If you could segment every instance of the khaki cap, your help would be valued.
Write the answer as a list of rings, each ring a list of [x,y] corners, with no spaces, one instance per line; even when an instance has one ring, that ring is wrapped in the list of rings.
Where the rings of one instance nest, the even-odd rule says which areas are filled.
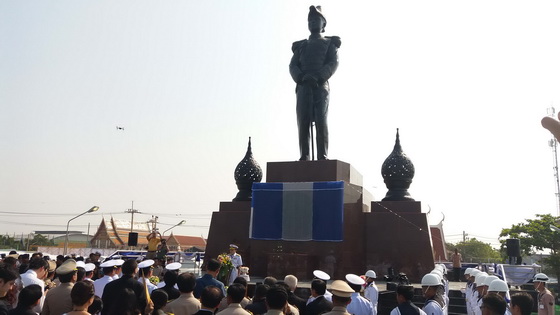
[[[354,293],[354,291],[345,281],[339,280],[335,280],[331,285],[330,291],[331,291],[333,295],[335,295],[339,297],[351,297],[352,293]]]
[[[48,272],[54,272],[56,269],[56,262],[51,260],[49,260],[48,263],[49,265]]]
[[[75,260],[73,259],[69,259],[65,261],[56,269],[56,274],[63,275],[65,275],[73,272],[77,270],[77,264]]]

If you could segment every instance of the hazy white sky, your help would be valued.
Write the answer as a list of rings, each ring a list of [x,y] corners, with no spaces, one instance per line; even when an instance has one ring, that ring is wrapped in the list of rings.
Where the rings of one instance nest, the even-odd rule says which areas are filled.
[[[89,222],[95,230],[102,216],[129,219],[124,213],[134,199],[134,207],[142,212],[135,220],[148,220],[153,213],[159,215],[164,229],[186,218],[187,224],[174,230],[178,234],[207,236],[212,211],[237,194],[232,171],[244,156],[249,135],[253,139],[253,154],[266,172],[266,162],[296,160],[299,156],[296,129],[294,85],[288,71],[292,42],[309,36],[306,22],[309,4],[320,4],[328,20],[325,34],[341,36],[340,67],[331,80],[330,131],[330,158],[348,162],[364,175],[365,187],[379,201],[387,192],[379,169],[393,147],[396,128],[400,128],[402,147],[416,166],[416,175],[409,192],[431,210],[430,223],[438,223],[444,212],[447,241],[458,241],[462,232],[495,245],[501,229],[540,213],[556,213],[552,155],[547,143],[551,136],[539,124],[551,104],[560,107],[560,18],[560,1],[324,1],[316,3],[297,1],[27,1],[5,0],[0,2],[0,216],[0,232],[21,234],[37,230],[65,229],[67,220],[97,204],[101,211],[73,220],[71,229],[85,231]]]

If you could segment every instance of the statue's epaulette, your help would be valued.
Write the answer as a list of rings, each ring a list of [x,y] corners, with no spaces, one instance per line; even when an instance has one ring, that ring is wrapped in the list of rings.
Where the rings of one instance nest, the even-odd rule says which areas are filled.
[[[299,51],[299,49],[303,43],[307,41],[306,39],[302,39],[304,40],[297,41],[292,44],[292,52],[295,53],[298,49]]]
[[[330,39],[331,43],[337,47],[338,48],[340,48],[341,44],[341,38],[338,36],[326,36],[324,37]]]

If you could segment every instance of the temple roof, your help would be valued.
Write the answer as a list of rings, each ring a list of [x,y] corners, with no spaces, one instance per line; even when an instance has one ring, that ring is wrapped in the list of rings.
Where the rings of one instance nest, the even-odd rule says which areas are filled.
[[[109,240],[113,243],[115,247],[126,246],[128,243],[128,236],[131,231],[130,226],[130,221],[114,219],[113,216],[107,223],[104,218],[102,220],[97,231],[91,240],[92,243],[97,240]],[[195,246],[198,248],[206,248],[206,242],[204,238],[200,237],[176,235],[172,234],[167,238],[169,239],[174,238],[170,245],[179,245],[184,249]],[[150,227],[148,222],[134,222],[132,231],[138,233],[138,246],[144,246],[148,244],[147,237],[150,232]]]

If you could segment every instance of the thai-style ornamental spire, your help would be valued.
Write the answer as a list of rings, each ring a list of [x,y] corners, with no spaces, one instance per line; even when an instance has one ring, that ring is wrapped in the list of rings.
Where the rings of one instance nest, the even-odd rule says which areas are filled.
[[[397,131],[395,145],[393,150],[383,163],[381,172],[388,190],[387,194],[381,201],[415,201],[409,194],[408,189],[414,176],[415,170],[412,162],[403,151],[400,144],[399,134],[399,130],[397,127]]]
[[[260,182],[262,179],[262,170],[258,163],[253,157],[251,147],[251,137],[249,137],[248,148],[245,157],[240,161],[235,170],[234,177],[239,191],[233,201],[247,201],[251,200],[252,196],[252,184],[255,182]]]

